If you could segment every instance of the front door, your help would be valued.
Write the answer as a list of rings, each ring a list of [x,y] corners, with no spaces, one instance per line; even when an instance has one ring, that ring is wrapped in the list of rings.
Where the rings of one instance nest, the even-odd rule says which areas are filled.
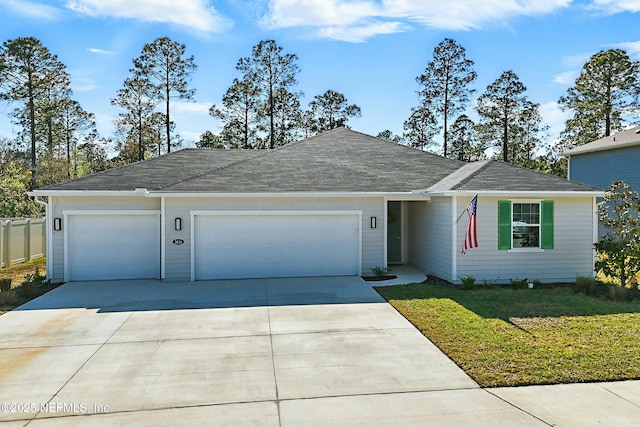
[[[401,202],[397,201],[388,201],[387,222],[387,263],[401,263],[402,261],[401,218]]]

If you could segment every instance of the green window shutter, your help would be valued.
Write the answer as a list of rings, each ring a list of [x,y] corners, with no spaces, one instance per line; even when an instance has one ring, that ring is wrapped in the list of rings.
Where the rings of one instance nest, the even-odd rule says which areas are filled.
[[[500,200],[498,203],[498,250],[507,250],[511,249],[512,235],[512,203],[508,200]]]
[[[541,201],[541,249],[554,249],[554,201]]]

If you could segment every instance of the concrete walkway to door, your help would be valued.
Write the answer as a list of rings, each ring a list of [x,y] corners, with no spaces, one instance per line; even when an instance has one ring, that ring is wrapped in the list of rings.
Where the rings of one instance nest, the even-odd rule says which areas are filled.
[[[535,396],[560,396],[556,388],[534,394],[482,389],[358,277],[273,279],[197,282],[125,281],[69,283],[0,318],[0,426],[143,425],[256,425],[260,426],[479,425],[574,425],[544,417]],[[637,423],[640,418],[640,404],[611,398],[605,401],[615,414],[599,419],[619,425]],[[587,400],[591,395],[568,387],[567,394]],[[607,386],[592,385],[600,398]],[[570,406],[580,421],[582,407]]]

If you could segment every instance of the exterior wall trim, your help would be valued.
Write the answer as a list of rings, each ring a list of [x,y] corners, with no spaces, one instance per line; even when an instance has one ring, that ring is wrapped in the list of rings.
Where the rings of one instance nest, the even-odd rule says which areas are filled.
[[[101,196],[141,196],[155,198],[165,197],[178,198],[292,198],[317,198],[321,197],[326,198],[334,198],[389,197],[389,200],[396,200],[400,201],[409,200],[428,200],[430,196],[423,191],[397,192],[330,192],[326,191],[320,192],[303,192],[299,191],[283,192],[253,192],[249,193],[227,192],[181,192],[149,191],[145,189],[140,189],[133,191],[126,191],[72,190],[35,190],[28,193],[31,197],[40,196],[53,196],[62,197],[75,196],[80,197]]]
[[[512,199],[521,198],[546,198],[569,197],[583,197],[587,196],[592,197],[603,197],[606,193],[603,191],[569,191],[547,192],[517,191],[489,191],[462,190],[458,191],[448,191],[428,194],[429,196],[436,197],[448,197],[462,195],[476,195],[490,197],[508,197]]]

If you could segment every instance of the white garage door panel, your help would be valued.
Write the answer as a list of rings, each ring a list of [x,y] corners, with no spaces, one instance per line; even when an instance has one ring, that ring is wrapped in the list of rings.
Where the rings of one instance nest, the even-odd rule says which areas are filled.
[[[359,275],[359,216],[351,214],[299,215],[284,215],[195,215],[194,236],[194,279],[316,276],[329,275]]]
[[[157,215],[126,215],[70,215],[68,221],[68,280],[96,280],[119,279],[158,278],[160,270],[160,253],[159,220]]]

